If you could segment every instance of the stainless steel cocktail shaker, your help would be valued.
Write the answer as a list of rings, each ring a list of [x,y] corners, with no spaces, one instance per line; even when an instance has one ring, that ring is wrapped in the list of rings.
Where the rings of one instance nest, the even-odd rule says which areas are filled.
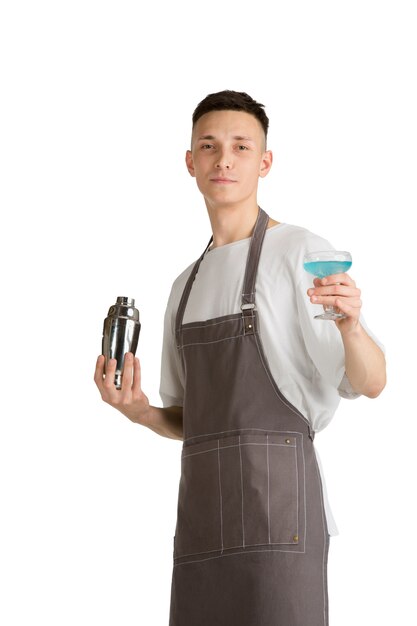
[[[107,318],[104,320],[102,344],[102,353],[105,357],[105,372],[107,368],[108,360],[112,358],[117,359],[117,363],[114,382],[117,389],[121,389],[123,367],[125,354],[128,352],[136,353],[141,325],[139,319],[139,310],[134,306],[135,302],[134,298],[122,297],[117,297],[116,304],[110,307]]]

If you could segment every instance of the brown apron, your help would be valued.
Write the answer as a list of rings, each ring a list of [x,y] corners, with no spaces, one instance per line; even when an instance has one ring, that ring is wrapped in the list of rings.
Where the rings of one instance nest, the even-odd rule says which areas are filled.
[[[241,312],[203,321],[181,324],[194,279],[208,246],[195,265],[183,292],[176,317],[176,338],[185,374],[185,392],[183,410],[183,441],[170,608],[170,626],[328,626],[327,562],[329,539],[324,509],[322,487],[313,442],[314,434],[309,422],[281,393],[271,374],[260,340],[259,327],[262,322],[255,307],[255,288],[258,264],[269,217],[260,209],[251,239],[243,285]]]

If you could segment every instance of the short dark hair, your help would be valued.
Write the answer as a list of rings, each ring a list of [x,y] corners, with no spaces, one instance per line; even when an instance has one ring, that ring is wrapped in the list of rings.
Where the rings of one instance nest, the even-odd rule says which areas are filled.
[[[233,110],[246,112],[256,117],[263,128],[266,140],[269,124],[269,120],[264,110],[264,105],[257,102],[245,92],[238,92],[230,90],[226,90],[215,93],[209,94],[199,103],[194,111],[192,118],[192,124],[193,128],[200,117],[212,111]]]

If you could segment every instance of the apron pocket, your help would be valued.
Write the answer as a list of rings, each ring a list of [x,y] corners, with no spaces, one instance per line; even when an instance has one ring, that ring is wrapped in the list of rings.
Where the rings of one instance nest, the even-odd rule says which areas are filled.
[[[182,467],[179,491],[174,557],[182,562],[195,559],[196,555],[205,558],[221,555],[225,552],[232,553],[259,549],[303,551],[305,531],[305,476],[302,434],[290,432],[267,432],[261,435],[243,430],[240,434],[184,445],[182,457]]]
[[[219,461],[218,440],[205,445],[203,451],[199,444],[187,447],[183,452],[181,477],[179,489],[177,525],[175,536],[175,556],[185,556],[218,550],[221,545],[221,512],[219,486]]]

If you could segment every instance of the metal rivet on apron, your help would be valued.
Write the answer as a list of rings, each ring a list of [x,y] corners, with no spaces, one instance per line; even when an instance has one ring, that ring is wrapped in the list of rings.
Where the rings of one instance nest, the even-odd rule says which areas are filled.
[[[245,333],[252,334],[253,332],[253,325],[251,324],[245,324],[244,331],[245,329]]]
[[[299,535],[294,535],[293,537],[293,541],[296,542],[298,542],[299,537],[297,536]]]
[[[285,442],[285,443],[290,444],[291,442],[291,440],[290,439],[286,439]]]

